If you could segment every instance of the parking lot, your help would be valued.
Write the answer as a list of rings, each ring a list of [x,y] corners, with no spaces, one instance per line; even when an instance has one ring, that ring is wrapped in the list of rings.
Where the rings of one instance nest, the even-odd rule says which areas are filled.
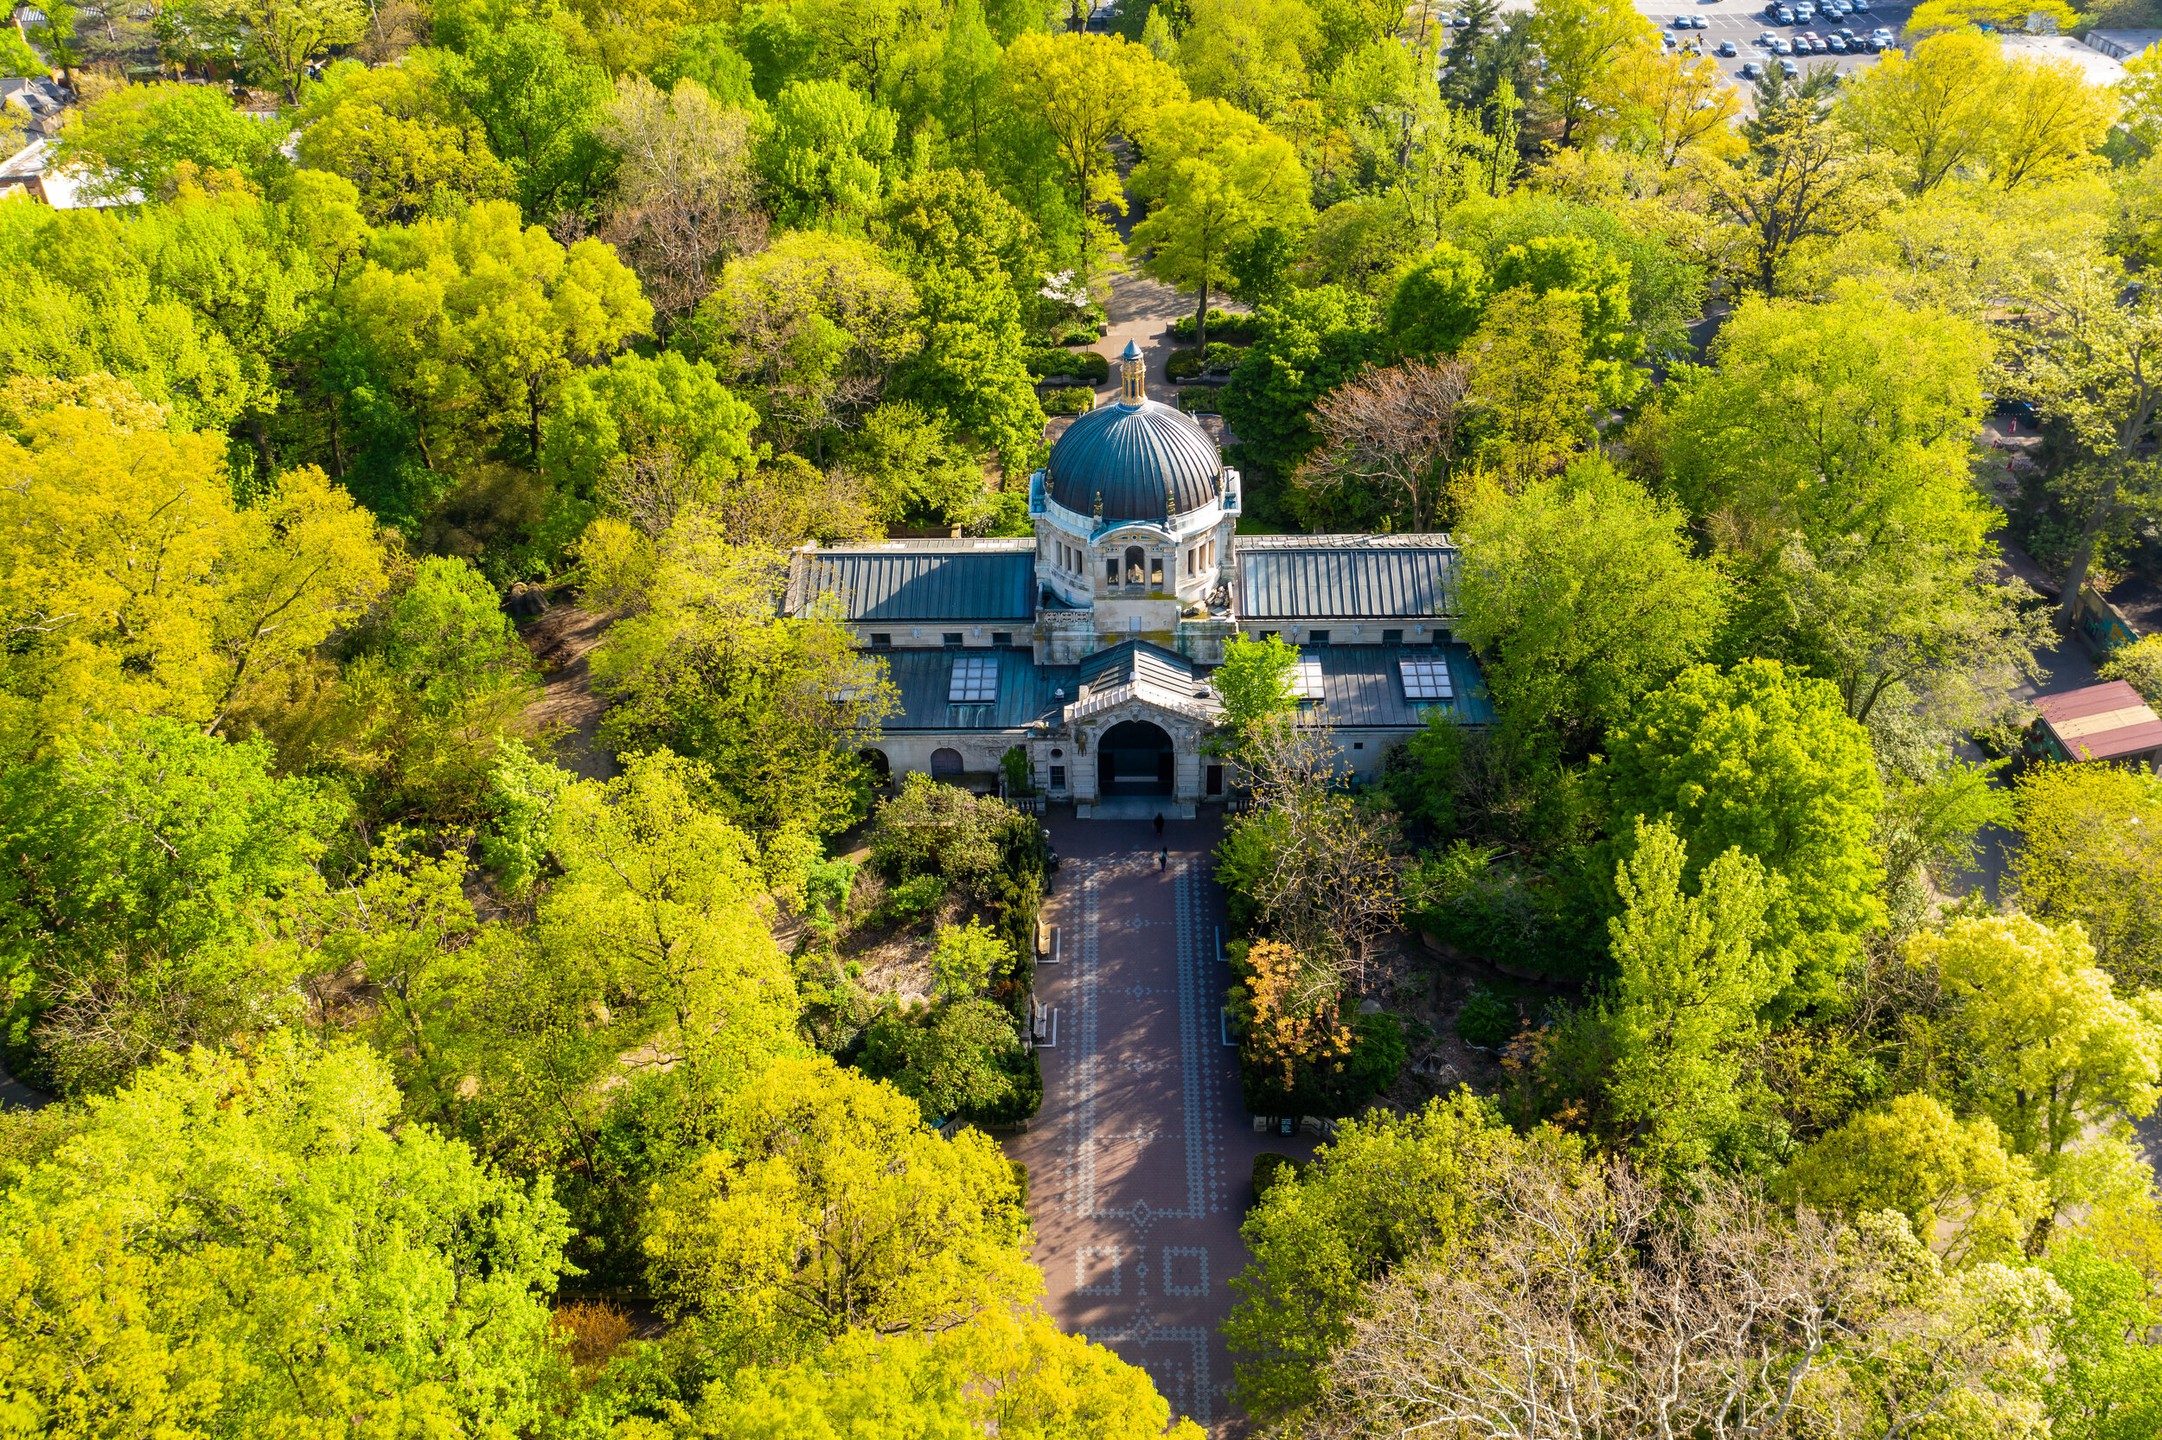
[[[1913,7],[1908,3],[1873,3],[1867,12],[1857,11],[1837,20],[1820,14],[1806,23],[1781,25],[1763,13],[1761,0],[1714,0],[1710,3],[1651,5],[1639,0],[1638,8],[1675,44],[1695,44],[1718,61],[1723,73],[1745,88],[1751,83],[1738,72],[1750,61],[1761,66],[1786,57],[1802,69],[1830,64],[1845,75],[1875,62],[1876,55],[1864,53],[1777,56],[1760,41],[1767,34],[1792,42],[1805,31],[1826,39],[1845,29],[1864,37],[1881,25],[1898,37]],[[1680,30],[1671,24],[1678,14],[1702,19],[1705,27]],[[1737,53],[1730,57],[1716,53],[1722,43],[1732,43]]]
[[[1881,25],[1899,36],[1912,10],[1912,0],[1873,0],[1870,11],[1853,13],[1842,19],[1828,19],[1821,14],[1807,24],[1782,26],[1763,14],[1763,0],[1709,0],[1709,4],[1678,0],[1655,3],[1637,0],[1637,8],[1672,42],[1669,48],[1692,43],[1717,62],[1723,74],[1746,92],[1753,82],[1739,74],[1744,65],[1753,62],[1760,67],[1786,57],[1802,69],[1831,64],[1844,76],[1876,62],[1877,56],[1869,53],[1777,56],[1758,42],[1766,32],[1788,40],[1805,31],[1827,38],[1844,27],[1863,37]],[[1680,14],[1704,20],[1704,28],[1676,29],[1672,22]],[[1531,10],[1530,0],[1506,0],[1505,10]],[[1731,42],[1737,53],[1730,57],[1717,54],[1721,42]]]

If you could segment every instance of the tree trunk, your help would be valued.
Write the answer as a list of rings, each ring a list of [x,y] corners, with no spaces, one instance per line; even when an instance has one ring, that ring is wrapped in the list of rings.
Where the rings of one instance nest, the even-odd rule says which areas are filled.
[[[1196,314],[1196,346],[1203,352],[1205,361],[1207,314],[1210,288],[1204,269],[1204,276],[1199,285],[1199,301]]]
[[[2077,615],[2080,593],[2089,570],[2100,531],[2114,509],[2121,467],[2113,461],[2102,490],[2092,504],[2063,584],[2056,620],[2058,630],[2069,632]]]

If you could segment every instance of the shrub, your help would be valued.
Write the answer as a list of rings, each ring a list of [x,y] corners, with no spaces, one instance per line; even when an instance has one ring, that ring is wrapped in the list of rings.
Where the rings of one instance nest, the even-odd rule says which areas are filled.
[[[1405,880],[1409,924],[1466,953],[1517,970],[1563,978],[1584,978],[1596,957],[1573,942],[1562,912],[1567,898],[1545,877],[1510,862],[1501,846],[1483,847],[1457,840],[1441,853],[1422,858]]]
[[[1484,986],[1474,986],[1456,1017],[1456,1032],[1467,1044],[1490,1050],[1498,1049],[1512,1039],[1518,1028],[1518,1016],[1515,1006]]]
[[[1180,408],[1187,413],[1220,414],[1220,391],[1212,386],[1182,387],[1177,393],[1177,402]]]
[[[934,912],[945,898],[949,886],[936,874],[926,874],[912,877],[897,884],[881,901],[871,917],[875,922],[903,925],[913,924]]]
[[[1252,1167],[1252,1182],[1257,1204],[1276,1184],[1288,1179],[1296,1179],[1307,1165],[1296,1157],[1278,1152],[1263,1152],[1255,1157]]]
[[[1344,1117],[1357,1114],[1396,1080],[1409,1054],[1400,1020],[1395,1015],[1381,1013],[1355,1016],[1349,1024],[1349,1049],[1339,1057],[1296,1069],[1291,1083],[1286,1085],[1280,1072],[1253,1063],[1242,1054],[1242,1091],[1249,1110],[1263,1114]]]
[[[1232,313],[1212,308],[1208,314],[1208,330],[1212,339],[1239,345],[1251,344],[1256,333],[1254,316]],[[1173,322],[1170,333],[1175,340],[1191,344],[1197,332],[1193,315],[1183,315]]]
[[[1078,386],[1053,388],[1043,393],[1041,400],[1043,411],[1050,416],[1076,416],[1087,413],[1094,407],[1095,394],[1092,388]]]
[[[1000,766],[1009,794],[1019,796],[1032,794],[1031,773],[1027,752],[1021,747],[1015,746],[1010,748],[1001,756]]]
[[[918,1103],[927,1121],[960,1118],[1009,1124],[1032,1113],[1041,1099],[1041,1081],[1031,1054],[1023,1049],[1012,1016],[1001,1006],[978,998],[907,1007],[890,1007],[872,1021],[866,1032],[862,1066],[866,1073],[886,1079]]]
[[[1174,351],[1166,362],[1166,374],[1172,381],[1181,381],[1205,374],[1228,375],[1243,352],[1242,348],[1212,340],[1204,350],[1188,348]]]
[[[918,772],[907,775],[900,792],[879,806],[870,834],[871,861],[890,878],[901,879],[918,875],[935,875],[952,884],[981,887],[1000,866],[1007,830],[1025,818],[997,798],[976,796],[958,787],[941,784]]]
[[[1099,314],[1088,314],[1061,323],[1050,332],[1048,339],[1051,346],[1090,345],[1104,333],[1106,326],[1104,319]]]
[[[1025,1163],[1018,1161],[1008,1161],[1021,1203],[1025,1206],[1029,1195],[1029,1170]]]
[[[1110,364],[1108,357],[1091,350],[1071,350],[1053,346],[1030,349],[1026,354],[1025,363],[1030,375],[1038,379],[1063,376],[1102,382],[1109,378]]]
[[[973,918],[963,926],[941,926],[938,932],[931,965],[940,993],[960,999],[976,995],[987,989],[993,979],[1012,972],[1015,959],[1014,951],[995,931]]]

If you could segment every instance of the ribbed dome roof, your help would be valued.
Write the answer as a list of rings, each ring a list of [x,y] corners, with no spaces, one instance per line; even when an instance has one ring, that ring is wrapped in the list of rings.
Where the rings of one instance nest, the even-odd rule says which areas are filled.
[[[1179,514],[1194,510],[1214,500],[1222,461],[1216,446],[1196,422],[1172,407],[1145,400],[1136,405],[1115,402],[1079,416],[1054,445],[1048,463],[1051,497],[1067,509],[1086,515],[1097,513],[1099,497],[1104,521],[1165,520],[1168,500]]]

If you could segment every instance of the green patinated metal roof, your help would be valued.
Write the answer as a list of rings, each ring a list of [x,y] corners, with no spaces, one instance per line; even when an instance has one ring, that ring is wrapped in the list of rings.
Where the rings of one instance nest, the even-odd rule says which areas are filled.
[[[1390,618],[1447,618],[1458,614],[1454,581],[1458,547],[1443,533],[1371,536],[1239,536],[1235,541],[1237,588],[1235,610],[1242,620]]]
[[[931,621],[1028,623],[1034,619],[1036,598],[1034,542],[1026,539],[910,540],[855,547],[798,551],[792,561],[787,610],[800,615],[820,596],[839,596],[847,619],[863,623]]]
[[[1078,417],[1053,446],[1048,465],[1051,498],[1068,510],[1113,521],[1165,521],[1168,509],[1185,514],[1214,500],[1223,462],[1215,444],[1195,421],[1175,409],[1146,400],[1138,405],[1110,404]]]

